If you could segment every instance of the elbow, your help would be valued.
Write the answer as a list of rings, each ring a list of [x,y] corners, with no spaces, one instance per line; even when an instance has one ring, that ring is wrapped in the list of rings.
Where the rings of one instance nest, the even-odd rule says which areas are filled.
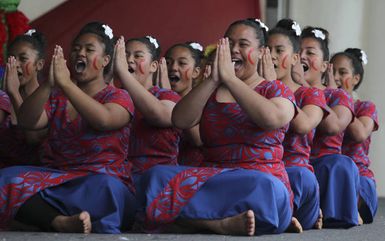
[[[338,125],[336,124],[331,125],[328,126],[324,129],[324,133],[329,136],[333,136],[338,134],[339,132],[340,134],[340,129]]]
[[[349,136],[351,137],[353,141],[360,143],[365,141],[368,137],[368,135],[367,134],[363,132],[358,132],[360,133],[354,133],[351,135]]]

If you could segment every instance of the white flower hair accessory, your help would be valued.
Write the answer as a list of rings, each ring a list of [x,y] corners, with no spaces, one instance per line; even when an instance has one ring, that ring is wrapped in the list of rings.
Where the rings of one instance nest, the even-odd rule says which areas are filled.
[[[299,25],[299,24],[294,21],[293,20],[292,29],[295,31],[296,35],[296,36],[300,36],[301,34],[301,29]]]
[[[321,30],[317,29],[313,29],[312,32],[316,38],[318,38],[322,40],[325,40],[326,36],[325,35]]]
[[[364,66],[365,65],[369,62],[368,61],[367,56],[365,52],[362,50],[361,51],[361,60]]]
[[[32,34],[36,32],[36,30],[34,29],[29,29],[25,34],[25,35],[32,36]]]
[[[193,42],[193,43],[188,44],[194,49],[201,51],[203,51],[203,49],[202,45],[198,44],[200,43]]]
[[[113,37],[113,32],[112,30],[108,25],[104,24],[101,26],[104,28],[104,32],[111,40]]]
[[[156,39],[151,36],[146,36],[146,37],[150,42],[151,43],[155,46],[155,49],[158,49],[159,45]]]
[[[259,23],[260,27],[265,29],[266,32],[268,32],[269,28],[264,24],[266,23],[264,23],[259,19],[255,19],[255,21]]]

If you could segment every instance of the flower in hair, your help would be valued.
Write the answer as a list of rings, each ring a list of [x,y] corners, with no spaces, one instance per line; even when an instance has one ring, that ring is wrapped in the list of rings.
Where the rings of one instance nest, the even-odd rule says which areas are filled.
[[[158,49],[159,45],[156,39],[151,36],[146,36],[146,37],[150,42],[151,43],[155,46],[155,49]]]
[[[321,40],[325,40],[326,36],[325,35],[321,30],[317,29],[313,29],[312,32],[316,38],[320,38]]]
[[[264,24],[266,23],[264,23],[259,19],[255,19],[256,22],[258,22],[260,27],[265,29],[266,32],[268,32],[269,28]]]
[[[35,34],[36,30],[34,29],[29,29],[25,34],[25,35],[32,36],[34,32]]]
[[[189,44],[192,48],[196,50],[203,51],[203,49],[202,45],[201,45],[198,43],[194,42]]]
[[[104,24],[101,26],[104,28],[104,32],[111,40],[113,37],[113,32],[112,30],[108,25]]]
[[[299,25],[299,24],[294,21],[293,20],[292,28],[295,32],[296,36],[300,36],[301,34],[301,29]]]
[[[362,61],[363,65],[366,65],[368,62],[367,56],[365,52],[362,50],[361,51],[361,63]]]

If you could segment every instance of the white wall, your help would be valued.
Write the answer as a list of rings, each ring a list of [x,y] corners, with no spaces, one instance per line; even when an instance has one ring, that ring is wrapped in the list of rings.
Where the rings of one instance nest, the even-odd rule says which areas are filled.
[[[310,25],[322,27],[328,30],[330,34],[330,47],[331,53],[344,50],[348,47],[357,47],[365,50],[368,56],[368,65],[365,66],[365,72],[364,81],[360,87],[358,92],[361,98],[371,100],[376,103],[380,118],[379,123],[380,127],[379,131],[373,134],[370,155],[372,162],[371,169],[374,171],[377,182],[377,189],[380,196],[385,197],[385,136],[383,129],[385,125],[384,121],[385,105],[385,84],[383,66],[385,54],[384,42],[385,36],[385,16],[384,12],[385,6],[385,1],[381,0],[325,0],[321,1],[317,0],[290,0],[289,17],[294,19],[302,26]]]
[[[24,13],[29,19],[31,21],[32,21],[62,3],[66,1],[67,0],[21,0],[18,9]]]

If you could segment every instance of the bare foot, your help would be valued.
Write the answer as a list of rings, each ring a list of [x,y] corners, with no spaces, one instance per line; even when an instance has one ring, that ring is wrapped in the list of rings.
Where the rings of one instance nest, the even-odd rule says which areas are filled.
[[[360,215],[359,213],[358,215],[358,224],[359,226],[363,225],[363,220],[361,216]]]
[[[193,231],[200,230],[208,230],[218,234],[227,235],[244,235],[251,236],[255,234],[255,218],[253,210],[248,210],[238,215],[218,220],[179,220],[179,225],[183,225],[185,227],[190,227],[190,231],[195,232]]]
[[[222,219],[223,220],[208,221],[206,222],[210,222],[208,226],[209,229],[219,234],[230,235],[244,235],[251,236],[255,234],[255,218],[253,210],[249,210],[247,211],[235,216]]]
[[[318,229],[318,230],[322,229],[323,223],[323,216],[322,211],[320,208],[319,216],[315,224],[314,225],[314,229]]]
[[[85,211],[84,211],[79,214],[71,216],[65,216],[61,215],[56,217],[55,218],[52,222],[52,226],[55,230],[59,232],[70,233],[82,233],[89,234],[91,231],[92,226],[91,223],[91,219],[89,213]]]
[[[293,217],[292,216],[291,222],[289,226],[286,231],[286,232],[301,233],[303,232],[303,230],[302,226],[298,220],[297,218]]]

